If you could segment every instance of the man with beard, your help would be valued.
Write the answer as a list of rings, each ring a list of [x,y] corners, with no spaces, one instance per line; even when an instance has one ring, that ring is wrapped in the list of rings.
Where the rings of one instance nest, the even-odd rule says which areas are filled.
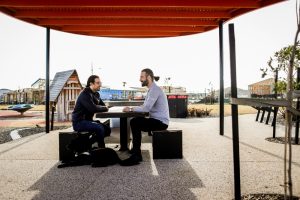
[[[93,121],[93,117],[96,112],[104,112],[108,111],[108,108],[101,99],[98,92],[100,89],[102,84],[98,75],[91,75],[88,79],[86,87],[78,96],[74,110],[72,114],[72,123],[74,131],[83,132],[88,131],[86,132],[95,133],[97,144],[98,142],[98,147],[103,148],[105,147],[104,139],[107,127],[103,124],[98,121]]]
[[[166,96],[160,87],[156,85],[154,81],[158,81],[160,77],[156,77],[151,69],[146,68],[141,71],[140,79],[142,86],[146,86],[149,89],[144,102],[143,106],[133,107],[126,107],[122,110],[125,112],[133,112],[131,111],[140,112],[149,112],[149,118],[140,117],[136,117],[131,120],[130,123],[131,128],[133,137],[133,146],[130,152],[132,154],[131,159],[139,161],[142,161],[141,146],[141,131],[147,131],[145,132],[160,130],[165,130],[168,128],[169,120],[169,110],[167,98]]]

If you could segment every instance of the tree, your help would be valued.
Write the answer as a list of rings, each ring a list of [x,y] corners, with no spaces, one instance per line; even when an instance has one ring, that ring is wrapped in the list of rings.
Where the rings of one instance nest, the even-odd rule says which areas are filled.
[[[287,84],[281,84],[281,86],[285,86],[280,88],[276,85],[274,89],[278,91],[280,89],[286,93],[286,100],[288,104],[287,109],[285,109],[285,134],[284,157],[284,199],[288,199],[287,190],[289,194],[289,199],[292,200],[293,198],[292,170],[292,149],[291,140],[292,118],[292,110],[298,114],[296,115],[300,115],[299,110],[294,110],[292,105],[293,101],[293,93],[294,89],[299,89],[299,83],[295,83],[295,79],[294,68],[295,72],[299,67],[300,53],[298,37],[300,32],[300,6],[298,6],[298,1],[296,1],[296,9],[297,25],[297,29],[294,40],[294,44],[284,48],[274,54],[274,59],[271,57],[268,63],[268,67],[261,69],[262,73],[262,77],[265,77],[269,71],[276,73],[285,73],[286,78],[281,79]],[[272,64],[275,58],[277,65],[275,68]]]
[[[278,82],[274,86],[274,90],[278,92],[280,94],[286,93],[287,87],[287,81],[288,69],[290,65],[290,62],[292,55],[294,45],[290,45],[288,46],[283,48],[276,52],[275,52],[273,57],[270,57],[270,59],[267,63],[267,67],[259,69],[262,73],[262,78],[263,78],[268,75],[272,75],[275,76],[277,72],[278,74]],[[296,45],[294,57],[294,62],[293,71],[295,71],[293,74],[293,83],[294,89],[300,89],[300,84],[296,82],[296,78],[297,68],[300,67],[300,49],[299,45]]]

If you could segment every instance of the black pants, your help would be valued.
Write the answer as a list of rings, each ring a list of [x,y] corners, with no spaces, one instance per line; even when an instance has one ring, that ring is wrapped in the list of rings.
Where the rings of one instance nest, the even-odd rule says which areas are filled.
[[[96,138],[95,138],[97,142],[99,147],[105,147],[104,138],[105,134],[105,130],[104,125],[99,122],[95,121],[82,120],[82,121],[77,122],[73,122],[73,129],[76,131],[80,132],[85,131],[93,133],[96,133]]]
[[[169,126],[163,123],[159,120],[152,118],[137,117],[132,119],[131,118],[130,124],[133,137],[133,152],[138,153],[142,152],[141,151],[141,131],[149,132],[150,131],[162,130],[166,130],[168,127]]]

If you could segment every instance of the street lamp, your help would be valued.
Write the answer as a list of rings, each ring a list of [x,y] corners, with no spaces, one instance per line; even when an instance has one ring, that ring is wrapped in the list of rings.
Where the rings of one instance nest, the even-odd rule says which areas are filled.
[[[91,62],[91,75],[94,75],[94,69],[93,62]],[[101,68],[102,67],[98,67],[96,68],[100,70]]]
[[[169,83],[169,82],[171,78],[172,77],[166,77],[165,80],[165,85],[169,86],[168,87],[168,92],[171,93],[171,87]]]
[[[213,85],[210,81],[209,84],[211,88],[210,93],[210,104],[212,104],[213,92]]]
[[[206,87],[205,89],[204,93],[205,91],[204,95],[205,105],[207,103],[206,100]]]
[[[127,82],[124,81],[123,83],[122,81],[124,89],[123,94],[124,94],[123,98],[125,99],[126,98],[125,87],[127,83]]]

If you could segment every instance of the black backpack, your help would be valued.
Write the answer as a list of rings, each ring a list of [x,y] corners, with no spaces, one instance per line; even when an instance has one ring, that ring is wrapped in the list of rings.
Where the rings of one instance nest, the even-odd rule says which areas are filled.
[[[58,164],[58,168],[62,168],[66,167],[75,166],[90,165],[93,167],[106,167],[112,165],[119,164],[122,166],[131,166],[139,164],[139,163],[140,162],[132,157],[130,157],[124,160],[121,160],[115,150],[114,150],[110,148],[95,148],[97,149],[93,149],[89,152],[84,152],[80,154],[75,156],[74,159],[68,161],[59,165]]]

